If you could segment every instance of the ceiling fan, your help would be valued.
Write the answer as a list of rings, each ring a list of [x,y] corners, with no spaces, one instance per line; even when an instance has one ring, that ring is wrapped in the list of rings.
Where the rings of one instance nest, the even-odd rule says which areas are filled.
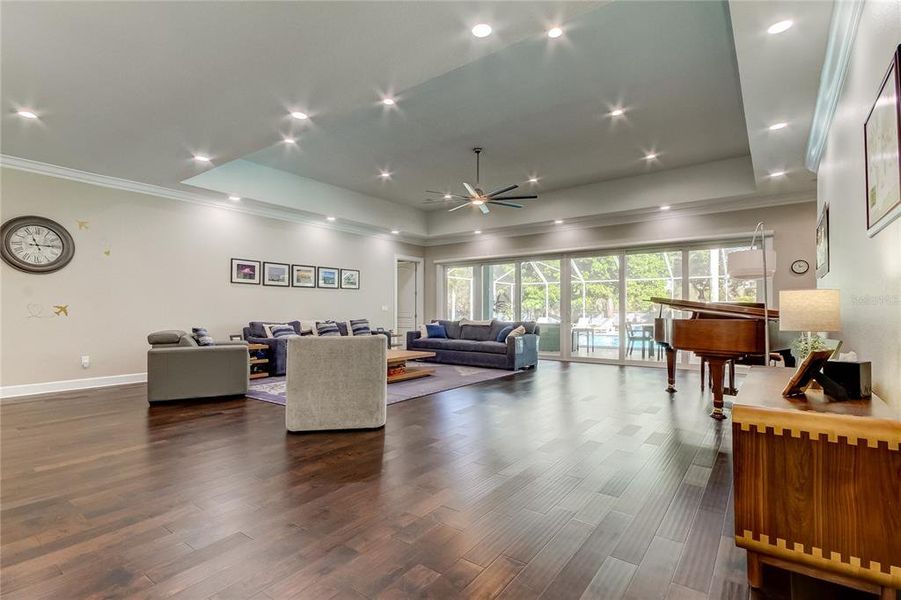
[[[470,206],[477,206],[483,214],[489,214],[489,205],[497,205],[515,208],[523,208],[524,205],[509,201],[513,200],[536,199],[538,195],[505,196],[501,195],[520,187],[515,184],[504,187],[487,194],[480,187],[480,160],[481,146],[472,149],[476,155],[476,181],[475,185],[463,182],[468,195],[452,194],[430,190],[425,191],[432,194],[441,194],[444,199],[428,199],[425,203],[432,203],[455,199],[463,203],[448,210],[449,213]]]

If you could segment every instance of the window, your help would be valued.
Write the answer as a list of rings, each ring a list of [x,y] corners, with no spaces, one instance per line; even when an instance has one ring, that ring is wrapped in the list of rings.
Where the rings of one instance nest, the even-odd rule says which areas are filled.
[[[486,294],[485,308],[486,318],[514,322],[517,296],[516,291],[516,263],[510,263],[487,265],[483,270],[485,277],[484,289]]]
[[[446,271],[446,315],[449,320],[458,320],[464,318],[473,318],[473,300],[474,296],[473,275],[474,268],[470,266],[465,267],[449,267]]]
[[[573,356],[613,359],[619,359],[620,335],[619,299],[620,291],[620,256],[596,256],[570,259],[571,271],[570,277],[571,341]]]
[[[658,311],[658,306],[649,300],[654,297],[671,298],[682,298],[682,258],[683,254],[681,250],[626,254],[625,270],[626,310],[624,326],[626,337],[625,342],[626,360],[648,360],[657,361],[662,359],[663,351],[653,340],[653,324]]]
[[[560,353],[561,298],[561,261],[557,259],[537,259],[521,263],[521,321],[535,321],[540,324],[541,332],[539,351],[547,353]]]
[[[689,299],[706,302],[758,302],[757,280],[739,280],[730,278],[727,273],[726,264],[728,254],[736,251],[750,249],[744,246],[714,248],[689,251]]]

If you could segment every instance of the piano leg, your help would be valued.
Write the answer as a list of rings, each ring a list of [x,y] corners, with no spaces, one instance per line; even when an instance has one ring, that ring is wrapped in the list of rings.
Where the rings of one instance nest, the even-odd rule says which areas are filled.
[[[724,388],[723,384],[726,358],[720,357],[708,357],[708,363],[712,379],[711,385],[711,389],[713,396],[713,409],[710,415],[713,419],[724,420],[726,417],[723,410],[724,404],[723,400]]]
[[[676,350],[667,344],[665,348],[666,353],[667,369],[668,385],[666,389],[667,392],[672,393],[676,392],[675,383],[675,370]]]

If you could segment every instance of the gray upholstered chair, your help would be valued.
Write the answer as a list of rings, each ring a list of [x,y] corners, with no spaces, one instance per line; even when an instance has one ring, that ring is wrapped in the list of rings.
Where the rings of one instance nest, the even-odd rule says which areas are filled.
[[[249,374],[249,357],[246,343],[242,341],[234,342],[220,342],[213,346],[199,346],[191,334],[180,330],[165,330],[149,334],[147,339],[152,347],[147,354],[148,401],[153,402],[243,395],[247,393]]]
[[[376,428],[384,426],[386,419],[387,385],[387,344],[384,336],[331,337],[305,336],[288,338],[287,345],[286,400],[286,428],[290,431],[304,431]]]

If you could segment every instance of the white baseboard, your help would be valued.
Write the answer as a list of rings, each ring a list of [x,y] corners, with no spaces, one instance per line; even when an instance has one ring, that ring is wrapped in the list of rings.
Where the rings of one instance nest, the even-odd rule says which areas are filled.
[[[4,399],[57,392],[105,387],[147,382],[147,373],[128,374],[48,382],[7,386],[0,387],[0,399]]]

